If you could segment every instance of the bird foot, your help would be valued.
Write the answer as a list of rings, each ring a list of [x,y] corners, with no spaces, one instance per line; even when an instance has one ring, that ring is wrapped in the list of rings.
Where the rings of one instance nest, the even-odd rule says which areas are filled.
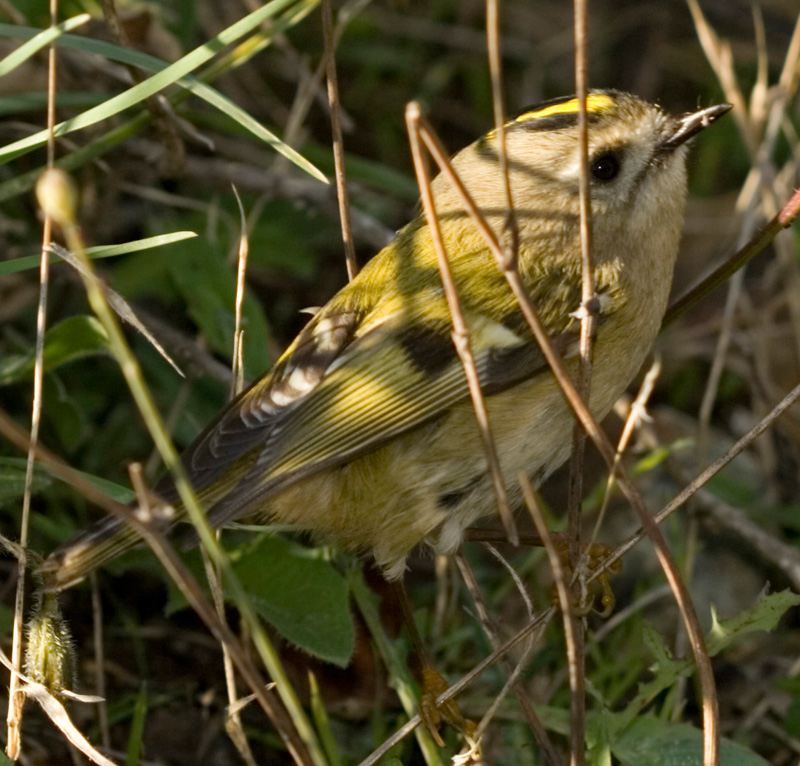
[[[611,615],[615,607],[615,598],[610,583],[611,578],[621,571],[621,562],[617,561],[600,571],[612,550],[611,546],[601,543],[582,544],[577,578],[570,576],[573,613],[578,617],[587,616],[595,607],[595,603],[599,597],[602,610],[597,613],[604,619]],[[555,547],[562,562],[569,573],[569,546],[567,541],[562,538],[555,542]],[[557,592],[554,585],[553,592],[553,603],[558,604]]]
[[[419,707],[419,714],[422,721],[431,734],[439,747],[444,746],[444,742],[439,732],[440,723],[444,720],[462,731],[467,737],[471,737],[476,727],[474,722],[464,717],[454,697],[439,705],[436,704],[437,698],[448,689],[448,685],[444,678],[431,666],[425,666],[422,671],[422,682],[423,690]]]

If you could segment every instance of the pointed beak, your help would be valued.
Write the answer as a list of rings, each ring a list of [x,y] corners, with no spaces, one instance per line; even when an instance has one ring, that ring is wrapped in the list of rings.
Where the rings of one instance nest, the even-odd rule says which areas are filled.
[[[690,139],[702,130],[710,125],[730,110],[733,105],[725,103],[708,107],[675,119],[659,149],[663,152],[670,152]]]

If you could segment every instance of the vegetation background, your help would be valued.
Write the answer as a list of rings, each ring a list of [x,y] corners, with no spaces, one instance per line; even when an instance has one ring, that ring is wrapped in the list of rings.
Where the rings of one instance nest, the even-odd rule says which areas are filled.
[[[122,243],[171,232],[194,231],[198,237],[97,262],[103,280],[126,299],[187,373],[182,380],[136,331],[127,334],[178,447],[186,446],[229,398],[240,218],[232,183],[242,198],[250,252],[245,303],[244,373],[249,380],[267,369],[306,321],[301,309],[321,305],[347,280],[334,190],[301,171],[224,111],[189,97],[155,120],[143,104],[56,141],[57,158],[67,157],[80,192],[80,224],[88,246]],[[691,160],[691,196],[675,289],[678,293],[765,220],[798,182],[800,103],[796,95],[800,54],[785,64],[798,20],[797,1],[701,0],[706,20],[720,38],[716,73],[700,41],[708,31],[683,1],[595,0],[589,7],[589,84],[632,91],[677,113],[731,98],[733,74],[743,95],[736,120],[727,118],[699,138]],[[723,764],[797,764],[800,757],[800,636],[796,609],[771,628],[790,603],[759,600],[766,591],[800,590],[800,417],[795,409],[664,525],[705,626],[726,618],[715,662],[724,735],[743,747],[725,750]],[[405,103],[417,98],[453,153],[492,127],[491,89],[485,50],[485,4],[476,0],[350,0],[336,5],[337,61],[348,178],[358,259],[363,264],[411,217],[417,199],[403,117]],[[61,599],[77,646],[79,689],[91,692],[99,669],[106,681],[107,723],[89,705],[70,708],[79,727],[125,763],[239,763],[241,758],[225,733],[226,692],[221,650],[145,550],[128,555]],[[662,370],[628,462],[654,510],[766,413],[800,378],[799,244],[796,227],[749,266],[733,302],[721,289],[662,334],[657,347]],[[358,586],[352,566],[330,552],[306,556],[293,544],[234,531],[226,540],[302,699],[318,686],[314,717],[330,763],[359,763],[404,717],[376,646],[384,629],[402,658],[409,649],[392,601],[374,573],[367,573],[385,625],[367,628],[360,609],[346,609],[347,590]],[[640,543],[612,583],[618,606],[610,621],[588,618],[589,753],[593,763],[665,764],[697,747],[699,716],[689,671],[669,658],[687,654],[680,619],[648,544]],[[120,372],[90,314],[81,280],[68,265],[56,263],[51,274],[41,442],[89,476],[128,486],[128,464],[140,460],[151,484],[163,470]],[[284,27],[259,26],[196,73],[330,176],[333,170],[320,8],[310,0],[289,4]],[[42,228],[31,186],[46,161],[43,147],[13,156],[0,152],[0,407],[30,428],[39,259],[22,271],[13,261],[39,252]],[[507,111],[574,91],[572,5],[561,0],[505,0],[500,8]],[[422,554],[413,563],[409,586],[423,636],[439,670],[453,682],[491,651],[456,569]],[[131,48],[169,62],[178,59],[256,9],[256,0],[127,2],[117,9]],[[540,633],[521,676],[557,749],[565,750],[569,700],[562,631],[557,619]],[[58,120],[80,115],[131,86],[128,69],[79,45],[58,51]],[[47,60],[43,51],[0,78],[0,145],[7,147],[45,127]],[[99,514],[75,492],[41,469],[35,476],[30,548],[45,554]],[[503,638],[528,622],[528,608],[505,568],[485,548],[471,542],[464,547]],[[486,763],[531,764],[543,762],[515,698],[503,700],[483,742]],[[7,538],[18,539],[25,456],[0,438],[0,523]],[[73,762],[61,733],[30,703],[23,727],[26,764]],[[47,27],[48,9],[42,0],[1,0],[0,58],[20,47],[23,27]],[[503,549],[539,611],[550,606],[552,581],[543,551]],[[258,763],[289,763],[289,758],[261,711],[252,705],[242,712],[245,735]],[[60,18],[92,14],[73,35],[114,42],[99,1],[71,0],[60,5]],[[495,667],[459,697],[465,714],[478,720],[502,689],[505,676]],[[0,561],[0,635],[10,637],[17,563],[10,555]],[[613,499],[600,539],[616,544],[638,526],[625,503]],[[605,482],[598,459],[589,455],[585,527],[590,534]],[[562,528],[567,472],[560,472],[544,489],[554,528]],[[736,201],[753,166],[771,169],[751,204]],[[96,668],[92,597],[102,605],[103,667]],[[408,765],[424,762],[412,738],[388,756]],[[766,141],[764,123],[776,99],[782,104],[776,140]],[[448,731],[442,763],[461,747],[456,732]],[[615,414],[605,425],[617,437],[623,422]],[[728,338],[727,353],[718,354],[720,334]]]

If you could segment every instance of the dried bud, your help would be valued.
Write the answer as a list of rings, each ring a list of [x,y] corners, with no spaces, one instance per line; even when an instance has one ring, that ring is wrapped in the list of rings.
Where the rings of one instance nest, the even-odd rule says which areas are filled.
[[[69,175],[61,169],[53,168],[45,171],[39,179],[36,186],[36,196],[39,204],[45,214],[50,216],[55,222],[61,226],[74,223],[78,204],[78,194],[74,183]]]

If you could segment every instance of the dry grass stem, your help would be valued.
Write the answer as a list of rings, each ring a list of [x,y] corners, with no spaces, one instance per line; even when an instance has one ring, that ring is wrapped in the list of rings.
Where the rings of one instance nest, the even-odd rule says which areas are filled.
[[[61,701],[55,697],[45,685],[33,681],[17,671],[10,659],[0,649],[0,663],[10,671],[11,675],[17,677],[20,693],[38,703],[46,715],[62,733],[70,744],[94,763],[100,766],[116,766],[116,764],[94,748],[73,723]],[[79,695],[64,689],[62,696],[68,699],[86,703],[100,703],[101,699],[93,695]],[[21,754],[20,759],[22,763],[26,763],[25,757]]]
[[[550,620],[555,613],[555,608],[550,608],[534,618],[525,626],[493,652],[476,665],[436,699],[436,705],[440,706],[460,693],[492,666]],[[417,714],[389,737],[365,759],[358,766],[373,766],[396,745],[413,732],[421,723],[421,718]]]
[[[571,707],[570,726],[570,766],[579,766],[585,763],[585,710],[583,704],[576,706],[573,702],[579,698],[583,701],[585,693],[585,679],[583,663],[583,657],[576,651],[579,639],[578,635],[583,631],[578,626],[573,607],[569,576],[555,547],[534,490],[527,475],[520,474],[519,479],[525,503],[530,513],[538,532],[543,539],[559,601],[563,622],[570,690]],[[577,724],[581,739],[577,742],[573,732],[577,726],[572,716],[576,714],[581,718]]]
[[[333,0],[322,0],[323,35],[325,50],[325,64],[327,79],[329,104],[333,137],[333,149],[337,195],[339,204],[342,233],[348,276],[352,281],[358,271],[351,221],[344,160],[344,151],[341,121],[341,113],[335,55],[335,44],[331,4]]]
[[[14,620],[12,630],[12,650],[11,661],[17,672],[21,669],[23,630],[25,615],[25,593],[31,500],[35,459],[35,447],[38,439],[43,401],[44,344],[47,325],[47,308],[49,281],[49,254],[46,250],[52,235],[52,221],[49,215],[45,215],[42,230],[42,243],[39,280],[39,295],[37,315],[30,444],[27,451],[25,483],[20,524],[20,555],[17,562],[18,570],[14,606]],[[21,750],[21,735],[22,713],[25,697],[19,688],[19,676],[12,671],[9,682],[9,698],[7,714],[7,729],[6,752],[10,760],[18,760]],[[55,119],[57,62],[55,45],[51,44],[48,49],[47,82],[47,167],[53,168],[55,160],[55,142],[54,135]],[[49,0],[50,26],[56,26],[58,6],[57,0]]]
[[[97,695],[100,699],[98,706],[98,721],[103,748],[107,750],[111,749],[111,741],[109,725],[108,710],[106,700],[105,667],[105,652],[103,624],[103,611],[97,574],[93,571],[90,576],[92,603],[92,616],[94,645],[95,679],[95,687]]]
[[[454,171],[440,142],[428,123],[420,116],[421,136],[440,169],[456,189],[467,211],[487,243],[516,298],[521,310],[561,389],[609,468],[614,471],[615,450],[577,392],[560,356],[555,350],[543,328],[525,288],[516,270],[507,268],[502,250],[493,231],[484,220],[467,190]],[[650,515],[638,490],[620,463],[616,468],[619,485],[633,507],[654,547],[661,566],[673,591],[689,636],[699,675],[703,697],[704,739],[704,766],[715,766],[718,762],[719,736],[717,701],[714,678],[701,627],[685,585],[681,578],[673,557],[657,525]]]
[[[506,258],[509,265],[516,265],[519,245],[519,233],[514,206],[510,181],[505,125],[504,92],[503,87],[501,45],[500,39],[499,0],[486,0],[486,18],[487,48],[492,94],[492,98],[495,132],[497,139],[498,154],[503,182],[503,189],[505,204],[505,219],[503,235]]]
[[[659,524],[685,503],[737,456],[753,443],[761,435],[790,407],[800,398],[800,384],[797,385],[766,416],[722,456],[713,463],[700,474],[671,501],[652,517],[655,523]],[[645,536],[641,529],[626,541],[615,549],[614,553],[592,575],[592,579],[598,576],[621,557]]]
[[[662,322],[662,330],[673,322],[681,315],[701,301],[768,246],[782,230],[791,226],[800,211],[800,190],[797,190],[767,225],[746,244],[670,304]]]
[[[635,429],[643,420],[647,419],[646,407],[661,371],[661,362],[660,357],[656,357],[645,376],[635,399],[631,404],[616,450],[614,470],[609,472],[603,497],[590,542],[594,543],[597,539],[604,519],[615,483],[616,468],[625,453]]]
[[[800,592],[800,552],[795,545],[785,543],[748,517],[746,512],[720,500],[709,492],[701,489],[697,494],[698,504],[696,510],[701,519],[714,528],[720,528],[735,535],[743,543],[755,551],[771,564],[781,570],[791,583],[795,591]]]
[[[104,492],[88,482],[80,472],[74,470],[53,453],[37,443],[34,448],[36,460],[42,464],[55,476],[66,482],[92,503],[134,527],[155,554],[188,602],[218,641],[225,642],[242,677],[258,699],[259,703],[294,756],[298,764],[311,766],[314,762],[277,697],[267,689],[248,656],[226,625],[220,623],[214,609],[209,603],[189,571],[156,526],[145,522],[129,508],[117,502]],[[8,415],[0,410],[0,433],[20,449],[24,450],[30,447],[30,437],[11,420]],[[149,491],[146,496],[150,505],[155,497]],[[154,506],[154,515],[159,509]]]
[[[421,194],[422,203],[437,256],[437,262],[453,324],[452,339],[463,366],[488,462],[489,472],[496,495],[498,511],[509,541],[514,545],[518,545],[519,540],[492,432],[476,366],[469,339],[468,328],[460,304],[458,293],[449,264],[432,195],[427,167],[420,143],[421,110],[417,102],[410,102],[406,109],[406,121],[417,180]]]
[[[247,227],[247,220],[240,196],[234,185],[233,190],[237,203],[240,215],[241,233],[240,231],[237,265],[237,281],[236,286],[234,344],[232,358],[232,370],[231,399],[239,394],[244,387],[244,371],[243,348],[244,332],[242,328],[242,309],[245,295],[247,263],[249,252],[249,241]]]
[[[508,681],[514,680],[510,687],[518,701],[523,714],[541,750],[546,766],[560,766],[561,760],[558,753],[550,740],[546,730],[536,714],[533,703],[524,684],[516,678],[516,669],[506,656],[500,659]],[[456,554],[455,560],[462,578],[472,598],[484,632],[495,650],[500,646],[499,629],[497,624],[488,609],[473,571],[463,554]],[[532,635],[523,653],[523,659],[527,660],[534,645],[534,638]],[[532,613],[529,618],[533,619]]]
[[[179,124],[166,99],[160,95],[153,95],[144,100],[145,107],[150,113],[154,126],[164,146],[164,150],[161,155],[163,170],[169,176],[177,175],[181,172],[186,155],[186,150],[179,129]],[[118,13],[115,0],[100,0],[103,14],[112,36],[118,45],[128,48],[132,47]],[[127,65],[125,67],[134,83],[142,83],[146,78],[138,68]]]
[[[578,115],[579,210],[581,257],[581,304],[579,311],[581,326],[579,348],[580,359],[576,391],[584,402],[590,401],[591,388],[593,339],[595,333],[598,307],[596,303],[592,262],[591,190],[589,172],[589,151],[587,101],[588,97],[587,16],[587,3],[583,0],[573,0],[575,90],[579,106]],[[565,619],[571,622],[571,630],[565,632],[570,683],[570,758],[572,766],[583,766],[585,759],[586,716],[585,705],[585,650],[583,621],[576,622],[570,613],[565,612]],[[586,432],[580,422],[575,422],[573,432],[567,512],[568,520],[569,563],[573,573],[578,571],[581,552],[581,505],[583,494],[583,476],[586,442]],[[548,539],[543,537],[546,549]]]

